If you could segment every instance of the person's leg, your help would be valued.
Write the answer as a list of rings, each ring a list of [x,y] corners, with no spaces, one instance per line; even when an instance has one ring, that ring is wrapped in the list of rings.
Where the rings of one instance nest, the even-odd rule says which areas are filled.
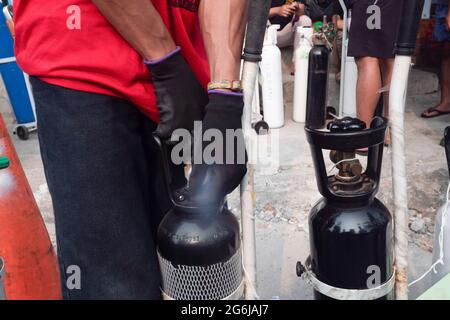
[[[442,112],[446,113],[450,112],[450,57],[444,57],[441,64],[440,75],[440,84],[441,98],[439,103],[434,107],[430,108],[426,110],[422,113],[422,117],[428,118],[440,115]]]
[[[381,60],[380,60],[382,76],[383,87],[387,87],[389,89],[388,90],[383,93],[383,104],[384,108],[383,113],[384,117],[389,118],[389,94],[390,90],[389,88],[391,83],[392,76],[395,59],[383,59]],[[390,130],[388,130],[386,134],[385,143],[386,145],[390,145]]]
[[[283,29],[277,32],[277,45],[279,48],[283,48],[294,45],[295,30],[292,24],[293,23],[288,23]]]
[[[445,18],[448,12],[448,6],[444,5],[437,5],[435,12],[435,22],[433,34],[433,38],[441,44],[438,52],[442,54],[442,58],[440,74],[440,80],[441,98],[439,104],[426,110],[422,113],[422,117],[428,118],[450,113],[450,33],[446,28]]]
[[[356,97],[357,109],[357,117],[366,123],[369,128],[374,113],[380,97],[379,91],[381,87],[381,73],[378,58],[372,57],[360,57],[355,59],[358,69],[358,76]]]
[[[149,159],[146,149],[143,134],[145,128],[143,116],[131,103],[113,97],[72,90],[47,84],[35,78],[31,78],[39,126],[38,134],[47,181],[53,202],[63,297],[67,299],[160,299],[160,277],[151,220],[151,207],[149,197],[151,193]],[[76,284],[74,270],[80,270],[80,288],[69,286]]]
[[[441,70],[441,98],[440,107],[443,110],[450,110],[450,41],[444,43],[444,47],[445,57],[444,55]]]

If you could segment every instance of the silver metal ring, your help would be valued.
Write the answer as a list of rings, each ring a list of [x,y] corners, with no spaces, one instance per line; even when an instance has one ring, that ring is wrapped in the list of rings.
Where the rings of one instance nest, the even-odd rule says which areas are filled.
[[[314,289],[322,294],[327,296],[333,299],[340,300],[375,300],[380,298],[388,294],[393,290],[395,283],[395,271],[389,279],[389,280],[379,286],[373,288],[365,289],[347,289],[335,287],[329,285],[319,280],[311,269],[311,262],[309,257],[305,264],[306,270],[304,274],[305,279],[312,285]]]

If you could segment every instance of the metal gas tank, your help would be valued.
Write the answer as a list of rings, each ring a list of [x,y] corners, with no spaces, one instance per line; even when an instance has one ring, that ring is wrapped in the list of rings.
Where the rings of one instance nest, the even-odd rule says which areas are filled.
[[[346,289],[366,289],[377,286],[388,281],[393,273],[393,229],[392,218],[387,208],[376,198],[365,203],[357,204],[332,203],[323,198],[311,209],[309,220],[311,255],[311,268],[319,280],[331,286]],[[328,299],[330,298],[315,291],[315,299]],[[392,293],[379,299],[390,299]]]
[[[179,300],[206,300],[241,299],[243,291],[243,276],[239,226],[237,219],[229,210],[223,207],[220,211],[207,214],[198,214],[188,213],[175,209],[168,213],[160,225],[158,232],[158,254],[162,277],[162,289],[164,298]]]

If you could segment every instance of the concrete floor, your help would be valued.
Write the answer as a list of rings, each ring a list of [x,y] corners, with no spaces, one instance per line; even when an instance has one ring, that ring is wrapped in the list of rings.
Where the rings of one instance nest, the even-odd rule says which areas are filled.
[[[284,52],[284,79],[286,114],[286,126],[272,133],[279,136],[279,167],[258,167],[255,180],[256,203],[257,251],[258,275],[258,293],[261,298],[300,299],[312,299],[312,289],[295,275],[295,265],[298,260],[304,261],[308,255],[309,247],[307,218],[310,208],[320,198],[314,177],[312,161],[302,125],[292,122],[292,99],[293,77],[289,75],[289,53]],[[406,109],[406,128],[410,219],[412,223],[418,219],[425,222],[425,228],[419,232],[411,232],[409,261],[410,261],[410,279],[414,279],[430,266],[433,234],[433,219],[437,208],[442,204],[448,179],[444,151],[439,143],[450,116],[446,116],[426,121],[420,118],[420,112],[438,101],[438,93],[426,94],[438,88],[438,82],[434,75],[414,70],[412,74]],[[53,243],[55,243],[54,221],[51,200],[44,177],[37,138],[35,134],[27,141],[20,141],[14,135],[13,140],[41,211]],[[390,162],[390,151],[386,149],[384,160],[381,186],[379,196],[388,207],[392,208],[392,192]],[[12,131],[14,127],[13,120],[4,89],[0,82],[0,109]],[[330,104],[337,107],[338,89],[335,80],[330,80]],[[411,298],[417,297],[419,293],[428,287],[428,278],[411,288]],[[230,198],[230,206],[234,212],[238,213],[238,197],[235,192]]]

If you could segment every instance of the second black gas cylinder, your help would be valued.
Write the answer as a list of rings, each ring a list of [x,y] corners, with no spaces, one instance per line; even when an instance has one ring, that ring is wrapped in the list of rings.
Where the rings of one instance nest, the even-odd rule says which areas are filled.
[[[309,221],[311,254],[309,264],[310,271],[318,281],[315,292],[315,299],[330,299],[340,297],[351,299],[388,299],[392,297],[393,275],[393,227],[391,215],[386,207],[375,196],[379,186],[384,138],[387,124],[383,118],[375,118],[370,129],[365,129],[365,124],[356,119],[346,118],[329,124],[329,131],[321,131],[306,127],[307,138],[311,148],[319,190],[323,196],[310,211]],[[338,173],[328,177],[322,150],[330,150],[331,161],[335,163]],[[368,147],[368,156],[365,172],[355,152]]]

